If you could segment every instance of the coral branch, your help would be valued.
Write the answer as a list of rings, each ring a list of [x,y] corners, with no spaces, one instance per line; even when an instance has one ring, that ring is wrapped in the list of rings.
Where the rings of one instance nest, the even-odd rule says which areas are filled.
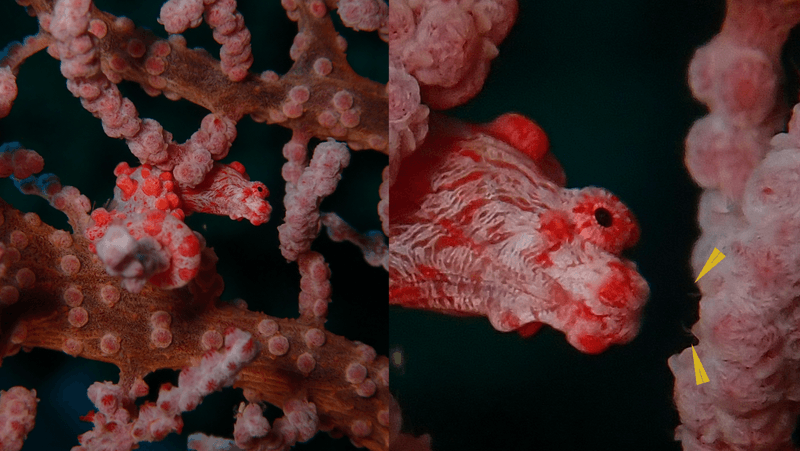
[[[257,46],[234,0],[166,3],[160,18],[172,35],[167,41],[127,19],[99,10],[91,0],[20,0],[40,25],[39,33],[0,55],[0,110],[6,139],[21,103],[30,102],[28,62],[37,65],[42,48],[59,61],[66,86],[109,138],[122,138],[134,160],[103,147],[85,144],[71,157],[76,164],[104,163],[91,178],[110,182],[116,178],[112,200],[98,208],[75,187],[62,185],[57,176],[42,171],[50,149],[28,150],[24,137],[0,147],[0,177],[10,177],[21,193],[38,195],[66,215],[74,233],[52,228],[35,213],[22,213],[0,199],[0,358],[39,348],[118,366],[119,381],[92,384],[87,393],[97,409],[82,418],[94,424],[94,429],[80,437],[80,449],[132,449],[140,441],[156,441],[183,430],[182,413],[196,408],[206,395],[230,386],[241,390],[230,394],[246,399],[228,445],[285,450],[324,431],[375,451],[388,449],[389,419],[388,360],[367,344],[325,330],[329,303],[340,293],[358,303],[361,293],[349,294],[347,282],[338,290],[330,284],[331,271],[342,266],[335,249],[314,241],[320,229],[319,202],[355,175],[342,178],[353,149],[386,151],[388,142],[387,99],[384,84],[357,75],[344,55],[347,43],[334,27],[335,2],[303,0],[281,2],[298,33],[288,54],[294,62],[285,74],[249,72]],[[287,149],[285,208],[294,224],[302,224],[301,248],[289,266],[272,246],[276,258],[261,251],[279,232],[267,225],[272,208],[266,200],[281,167],[268,159],[282,143],[233,143],[247,126],[239,123],[247,114],[258,122],[279,123],[294,132]],[[139,87],[160,102],[182,98],[208,110],[196,118],[191,137],[177,144],[167,126],[145,115],[159,116],[171,128],[184,117],[184,109],[173,119],[147,108]],[[357,5],[346,3],[347,26],[384,34],[387,4],[375,0]],[[253,311],[242,298],[230,303],[219,300],[225,286],[216,266],[218,259],[209,243],[228,256],[235,283],[257,286],[249,296]],[[187,49],[186,38],[177,33],[203,19],[211,26],[214,39],[222,45],[218,61],[203,49]],[[158,370],[181,370],[176,386],[162,385],[157,399],[145,401]],[[246,228],[224,229],[205,223],[203,212],[248,222]],[[90,125],[60,132],[67,148],[87,138]],[[348,332],[346,310],[331,311],[337,333]],[[323,140],[309,166],[305,148],[313,137]],[[230,152],[246,153],[254,147],[247,164],[226,160]],[[287,318],[296,302],[300,292],[300,318]],[[29,428],[27,418],[13,440],[21,442]],[[271,314],[282,301],[289,304],[289,313]],[[267,402],[283,410],[282,417],[264,409]],[[375,315],[367,325],[380,327],[386,319]],[[266,183],[250,179],[248,172],[258,173]],[[191,440],[195,447],[217,439]],[[39,127],[43,114],[26,123]],[[36,410],[27,400],[22,413]],[[336,272],[344,278],[357,269]],[[364,368],[354,378],[350,368]]]
[[[319,206],[323,199],[333,193],[341,176],[341,172],[349,163],[349,154],[343,145],[333,142],[328,142],[317,145],[312,159],[308,166],[297,179],[296,184],[287,180],[287,191],[285,204],[290,206],[286,212],[285,223],[279,227],[282,253],[287,260],[294,261],[301,254],[309,250],[312,240],[319,234],[321,223],[320,224]]]
[[[27,390],[22,387],[13,387],[7,391],[0,391],[0,448],[6,451],[19,451],[22,447],[24,440],[33,427],[36,413],[36,406],[38,401],[35,390]]]
[[[184,98],[218,115],[238,120],[245,115],[251,115],[256,121],[280,124],[293,129],[304,129],[321,140],[331,136],[346,142],[353,149],[368,148],[387,151],[388,104],[384,86],[354,73],[345,59],[344,47],[330,47],[330,43],[341,42],[328,15],[318,17],[308,8],[311,3],[297,1],[291,10],[299,25],[294,47],[295,63],[289,71],[281,77],[249,75],[239,82],[231,81],[218,62],[202,51],[187,48],[181,39],[160,40],[150,31],[135,27],[129,19],[116,17],[92,7],[88,12],[86,24],[96,39],[96,54],[103,73],[113,82],[124,80],[134,81],[155,94],[163,92],[174,98]],[[32,0],[27,3],[37,16],[48,19],[54,15],[55,0]],[[333,102],[335,94],[342,91],[357,94],[353,106],[343,111],[336,109]],[[307,97],[303,102],[291,95],[293,88],[306,88]],[[64,34],[73,31],[65,28]]]
[[[748,449],[769,450],[795,450],[792,437],[800,407],[798,392],[798,277],[796,217],[800,207],[797,202],[797,181],[800,170],[797,122],[800,118],[800,106],[795,107],[787,132],[769,139],[784,126],[786,108],[781,98],[780,52],[791,28],[800,22],[800,6],[795,2],[730,0],[722,32],[695,53],[688,76],[694,95],[709,107],[710,114],[695,123],[686,140],[686,163],[696,182],[704,189],[697,217],[703,232],[693,250],[692,265],[697,274],[715,246],[726,255],[725,265],[704,276],[698,284],[703,296],[700,305],[700,319],[691,330],[700,342],[695,347],[708,374],[713,376],[711,383],[695,385],[692,350],[688,348],[668,360],[675,377],[675,400],[682,422],[674,434],[686,450]]]
[[[19,292],[19,301],[3,309],[0,321],[4,334],[11,336],[0,348],[0,355],[12,355],[24,348],[39,347],[63,351],[71,355],[113,363],[120,368],[120,387],[126,393],[132,388],[136,379],[162,368],[179,369],[190,366],[204,353],[222,347],[222,334],[231,326],[248,331],[263,350],[255,360],[243,368],[234,386],[244,388],[250,402],[264,401],[280,406],[300,393],[316,404],[322,430],[336,429],[352,437],[353,424],[362,421],[371,425],[371,433],[353,439],[373,450],[381,449],[388,440],[388,371],[388,360],[384,357],[376,358],[374,351],[319,328],[304,325],[293,319],[279,319],[215,301],[221,290],[221,279],[215,273],[209,249],[204,254],[206,272],[198,280],[217,280],[206,287],[194,282],[186,291],[166,291],[147,286],[138,294],[129,293],[107,274],[88,249],[88,239],[50,228],[31,213],[22,215],[2,201],[3,223],[0,227],[0,236],[11,236],[15,241],[6,243],[6,254],[13,255],[4,269],[2,294],[12,289]],[[352,363],[363,365],[375,390],[365,393],[359,388],[362,381],[355,383],[347,380],[345,370]],[[80,269],[74,273],[64,269],[74,259]]]

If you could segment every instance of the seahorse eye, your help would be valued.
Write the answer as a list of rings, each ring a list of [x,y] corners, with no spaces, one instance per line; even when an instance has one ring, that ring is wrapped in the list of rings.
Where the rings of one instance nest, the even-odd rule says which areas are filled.
[[[624,250],[635,244],[639,236],[639,230],[634,217],[624,204],[615,196],[600,188],[589,187],[581,189],[576,203],[572,210],[574,214],[574,223],[577,231],[584,239],[608,252],[618,255]]]
[[[611,227],[613,223],[613,217],[611,213],[605,208],[601,207],[594,210],[594,215],[596,220],[599,225],[605,228]]]

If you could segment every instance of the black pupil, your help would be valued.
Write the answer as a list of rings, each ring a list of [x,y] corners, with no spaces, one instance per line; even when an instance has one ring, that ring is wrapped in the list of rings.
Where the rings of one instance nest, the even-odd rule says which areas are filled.
[[[611,213],[607,209],[603,208],[599,208],[595,210],[594,215],[598,224],[606,228],[612,226],[613,220]]]

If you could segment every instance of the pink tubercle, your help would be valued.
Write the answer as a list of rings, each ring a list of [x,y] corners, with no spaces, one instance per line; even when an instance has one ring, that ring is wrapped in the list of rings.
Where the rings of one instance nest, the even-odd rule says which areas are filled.
[[[313,356],[309,353],[302,353],[298,358],[296,363],[297,367],[302,373],[307,374],[313,371],[316,365],[316,361]]]
[[[10,338],[10,343],[17,345],[24,343],[24,342],[27,337],[27,327],[24,322],[19,322],[15,327],[12,332]]]
[[[151,333],[150,339],[154,346],[161,349],[169,347],[172,342],[173,338],[172,334],[169,330],[161,328],[155,328]]]
[[[136,398],[146,396],[149,392],[149,387],[147,383],[140,377],[139,377],[134,380],[130,392],[131,397]]]
[[[289,350],[289,342],[287,338],[281,335],[271,337],[268,342],[268,349],[270,353],[277,356],[281,356],[286,354]]]
[[[332,63],[329,59],[324,57],[320,57],[314,61],[313,66],[315,73],[321,76],[325,76],[329,75],[332,71],[333,67]]]
[[[359,363],[354,362],[347,367],[345,371],[345,378],[349,383],[354,384],[359,384],[364,381],[367,375],[367,370],[364,366]]]
[[[216,350],[221,348],[223,344],[223,337],[218,331],[214,330],[208,330],[201,336],[201,345],[205,351],[212,350]]]
[[[25,213],[22,217],[23,219],[29,226],[34,227],[41,225],[41,219],[36,213],[30,212],[29,213]]]
[[[121,347],[120,342],[120,338],[115,334],[111,333],[107,333],[101,338],[99,346],[102,353],[106,355],[112,355],[118,353]]]
[[[82,292],[79,286],[75,285],[70,285],[64,292],[62,295],[63,300],[68,306],[72,307],[76,307],[81,305],[84,297]]]
[[[367,421],[363,420],[356,420],[351,423],[351,431],[354,436],[359,437],[365,437],[369,436],[372,432],[372,427]]]
[[[19,230],[13,230],[10,235],[10,245],[16,248],[21,249],[25,249],[29,243],[27,235],[23,232]]]
[[[52,244],[57,247],[63,249],[69,248],[73,244],[73,240],[71,234],[63,230],[56,230],[50,234],[49,239]]]
[[[69,338],[64,341],[62,347],[62,351],[69,355],[76,356],[80,354],[83,350],[83,344],[80,340],[73,338]]]
[[[154,75],[159,75],[163,73],[166,69],[166,62],[163,58],[152,56],[147,58],[145,62],[145,69],[149,74]]]
[[[146,53],[147,49],[146,45],[139,39],[134,38],[129,40],[127,44],[127,50],[128,54],[134,58],[140,58]]]
[[[133,21],[129,18],[125,17],[119,17],[115,20],[114,25],[120,32],[127,33],[132,31],[135,29],[135,25]]]
[[[89,319],[87,310],[82,307],[75,307],[69,310],[68,317],[68,321],[70,325],[76,328],[80,328],[87,324]]]
[[[308,330],[305,334],[304,338],[307,346],[311,348],[317,348],[322,346],[325,344],[326,338],[325,334],[321,329],[313,328]]]
[[[269,70],[262,72],[259,76],[259,78],[263,81],[272,83],[277,82],[280,80],[280,76],[274,71],[270,70]]]
[[[79,272],[81,267],[81,263],[77,256],[71,254],[67,254],[62,257],[60,261],[60,268],[66,275],[71,276],[75,275]]]
[[[287,102],[282,105],[282,112],[286,117],[291,118],[299,118],[303,113],[303,106],[300,104],[292,102]]]
[[[390,416],[389,409],[381,409],[377,414],[377,419],[379,423],[380,424],[384,426],[389,426],[390,422]]]
[[[377,356],[377,353],[374,348],[366,344],[357,342],[357,346],[355,351],[358,356],[361,363],[368,364],[373,362]]]
[[[347,51],[347,42],[345,38],[340,35],[336,37],[336,45],[339,50],[343,52]]]
[[[15,275],[16,282],[20,289],[27,289],[32,287],[35,285],[36,279],[35,273],[29,268],[26,267],[19,269]]]
[[[150,50],[153,56],[162,58],[168,56],[171,52],[171,48],[168,42],[161,40],[156,42],[151,45]]]
[[[258,330],[261,335],[265,337],[270,337],[276,334],[279,330],[279,326],[277,322],[273,320],[269,319],[265,319],[258,323]]]
[[[352,94],[344,90],[342,90],[333,95],[332,101],[336,109],[342,111],[350,109],[353,105],[354,100]]]
[[[303,85],[299,85],[292,88],[288,93],[288,97],[292,102],[300,104],[304,103],[308,101],[310,97],[310,92],[308,87]]]
[[[370,379],[366,379],[365,381],[360,384],[356,385],[356,393],[361,397],[368,398],[373,396],[377,392],[377,387],[375,383]]]
[[[353,128],[359,125],[360,121],[360,116],[359,112],[355,109],[350,109],[345,111],[341,112],[340,119],[341,124],[348,128]]]
[[[327,13],[327,8],[323,2],[319,0],[313,0],[309,5],[309,9],[312,15],[317,18],[323,18]]]
[[[11,305],[17,302],[19,298],[19,292],[16,287],[10,286],[3,286],[0,290],[0,305],[6,306]]]
[[[164,311],[155,311],[150,316],[150,323],[152,327],[157,328],[162,328],[167,329],[171,324],[172,320],[172,316],[168,312]]]
[[[338,120],[337,116],[330,110],[326,110],[319,114],[317,118],[317,122],[324,127],[331,128],[335,126]]]
[[[102,303],[108,307],[112,307],[118,302],[120,298],[120,294],[119,289],[112,285],[106,284],[100,288],[100,299]]]
[[[88,32],[100,39],[104,38],[107,35],[108,27],[105,22],[99,19],[92,19],[89,24]]]

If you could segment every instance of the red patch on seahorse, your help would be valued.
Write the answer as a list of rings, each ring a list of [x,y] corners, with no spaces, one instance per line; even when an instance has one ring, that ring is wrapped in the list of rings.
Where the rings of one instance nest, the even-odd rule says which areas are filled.
[[[549,140],[547,136],[540,126],[530,119],[522,115],[515,113],[507,113],[499,117],[487,125],[483,127],[487,133],[509,144],[513,147],[525,153],[533,160],[539,160],[549,149]]]
[[[534,258],[537,263],[538,264],[543,267],[550,267],[554,264],[550,257],[548,253],[543,253],[539,254]]]
[[[481,172],[476,171],[469,174],[457,180],[456,180],[449,184],[440,187],[440,189],[454,189],[466,184],[480,179],[485,175]]]
[[[391,287],[389,291],[390,299],[398,303],[401,301],[405,306],[424,305],[422,292],[418,287],[412,286],[399,286],[395,287]]]
[[[541,221],[540,230],[544,235],[548,237],[551,242],[558,243],[570,241],[574,235],[574,228],[569,222],[568,218],[562,212],[554,211],[546,211],[540,215]]]
[[[463,224],[470,223],[473,221],[474,214],[481,208],[485,206],[489,201],[485,199],[477,199],[472,201],[465,207],[454,216],[455,220]]]
[[[538,332],[542,327],[545,323],[537,322],[532,322],[524,325],[516,329],[517,333],[524,338],[528,338],[532,336]]]
[[[601,287],[598,292],[598,296],[601,301],[608,305],[619,308],[625,307],[635,296],[636,290],[632,280],[631,270],[620,263],[616,262],[612,262],[607,265],[612,269],[612,274]]]
[[[435,243],[435,249],[440,250],[445,248],[465,245],[479,252],[485,247],[475,242],[472,238],[464,234],[464,229],[448,218],[444,218],[438,221],[438,225],[442,227],[446,231],[447,235],[440,236]]]
[[[420,265],[416,268],[422,276],[427,279],[435,279],[440,278],[444,275],[440,271],[433,267],[428,265]]]

